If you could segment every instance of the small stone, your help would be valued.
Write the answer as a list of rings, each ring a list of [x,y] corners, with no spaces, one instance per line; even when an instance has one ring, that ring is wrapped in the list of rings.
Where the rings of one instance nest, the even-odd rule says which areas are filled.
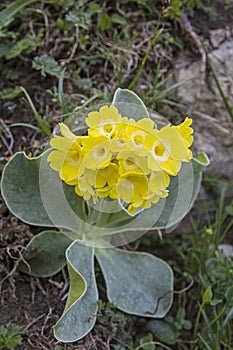
[[[211,30],[210,33],[210,41],[214,49],[215,48],[219,48],[220,44],[224,41],[226,37],[226,33],[225,29],[220,28],[220,29]]]
[[[224,255],[228,256],[232,256],[233,254],[233,245],[227,244],[221,244],[218,246],[218,250],[222,252]]]

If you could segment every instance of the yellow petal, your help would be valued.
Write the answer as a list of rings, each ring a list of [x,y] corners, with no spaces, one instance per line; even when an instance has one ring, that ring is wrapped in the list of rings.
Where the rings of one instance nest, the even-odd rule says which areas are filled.
[[[52,148],[60,150],[64,152],[66,151],[72,146],[73,142],[72,140],[59,136],[56,136],[50,140],[50,144]]]
[[[71,140],[76,140],[77,138],[77,136],[70,131],[68,127],[68,126],[63,123],[59,123],[59,125],[62,136]]]

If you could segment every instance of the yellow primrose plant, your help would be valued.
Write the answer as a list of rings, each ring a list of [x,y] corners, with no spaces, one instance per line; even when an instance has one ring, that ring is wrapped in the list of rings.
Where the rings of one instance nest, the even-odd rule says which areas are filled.
[[[199,154],[195,160],[190,149],[193,142],[192,120],[187,117],[178,127],[167,123],[159,127],[150,117],[148,111],[140,98],[130,90],[118,89],[115,94],[111,105],[104,105],[88,113],[85,120],[86,128],[80,128],[74,117],[59,124],[59,131],[53,135],[47,148],[39,157],[29,158],[22,152],[16,153],[4,168],[1,185],[3,198],[11,212],[26,223],[50,228],[34,236],[26,248],[24,258],[27,263],[20,266],[21,271],[43,277],[54,275],[67,264],[70,280],[70,288],[64,311],[54,328],[55,337],[62,342],[73,342],[85,336],[93,327],[96,321],[98,293],[95,277],[95,264],[99,264],[105,279],[108,299],[124,312],[144,317],[163,318],[170,309],[173,299],[173,271],[166,262],[148,253],[128,251],[118,248],[137,239],[149,230],[163,229],[169,231],[176,227],[192,207],[199,190],[203,168],[209,163],[205,153]]]

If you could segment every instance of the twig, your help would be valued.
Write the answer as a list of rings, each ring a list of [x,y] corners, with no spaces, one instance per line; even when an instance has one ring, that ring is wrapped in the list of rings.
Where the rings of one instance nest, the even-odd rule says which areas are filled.
[[[14,143],[14,138],[12,134],[3,121],[4,120],[0,120],[0,123],[2,127],[3,125],[3,129],[6,136],[10,141],[9,145],[5,138],[2,134],[1,129],[0,132],[0,137],[3,143],[6,147],[8,151],[9,154],[12,155],[14,154],[12,150]]]
[[[70,63],[74,57],[74,56],[79,45],[78,36],[79,38],[79,27],[76,27],[76,36],[75,34],[76,39],[71,51],[71,53],[69,57],[67,59],[61,60],[61,66],[64,67],[65,65]]]
[[[49,44],[49,36],[50,38],[49,29],[49,22],[48,17],[46,13],[40,9],[36,9],[36,12],[42,14],[44,18],[44,22],[46,30],[45,37],[45,44],[47,48]]]
[[[41,335],[44,336],[45,336],[44,334],[44,330],[47,323],[53,311],[53,308],[51,307],[49,307],[49,311],[45,318],[43,325],[41,329]]]
[[[28,330],[32,325],[45,316],[45,314],[42,314],[28,324],[25,328],[25,330]]]
[[[62,269],[62,272],[64,280],[64,285],[62,289],[59,294],[60,298],[61,298],[68,288],[69,286],[69,282],[66,274],[64,269]]]
[[[194,283],[194,280],[190,275],[191,281],[188,286],[182,289],[183,290],[175,291],[177,290],[172,291],[168,291],[163,294],[163,295],[158,298],[157,303],[155,309],[152,313],[150,312],[146,312],[146,314],[155,315],[159,308],[160,303],[162,299],[164,299],[167,295],[172,294],[182,294],[184,293],[192,287]]]

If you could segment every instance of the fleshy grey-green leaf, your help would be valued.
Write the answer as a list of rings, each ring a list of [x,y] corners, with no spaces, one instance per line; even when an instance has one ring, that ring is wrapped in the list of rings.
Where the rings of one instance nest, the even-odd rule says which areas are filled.
[[[121,115],[126,117],[136,119],[134,120],[139,120],[143,118],[148,118],[149,116],[147,109],[142,100],[133,92],[127,89],[122,89],[118,88],[115,93],[114,96],[112,104],[116,107]]]
[[[147,253],[135,252],[130,252],[114,248],[110,249],[96,249],[96,256],[102,270],[106,282],[108,299],[120,309],[130,314],[149,317],[161,318],[165,316],[169,310],[171,306],[173,298],[173,272],[167,263]]]
[[[9,208],[12,213],[23,221],[30,224],[37,225],[52,227],[53,225],[45,210],[40,196],[39,179],[39,171],[41,156],[34,158],[28,158],[22,151],[14,155],[6,165],[3,171],[1,186],[2,195],[8,208]]]
[[[119,246],[135,240],[141,236],[150,229],[162,229],[171,230],[178,225],[191,209],[196,198],[199,192],[202,176],[202,171],[209,161],[205,154],[201,154],[200,158],[194,159],[188,163],[184,163],[177,177],[171,177],[171,182],[169,188],[169,196],[165,199],[161,199],[150,208],[143,211],[136,216],[132,217],[128,216],[125,212],[117,212],[109,215],[108,220],[104,220],[104,228],[97,227],[93,233],[96,238],[110,241],[112,236],[114,241],[114,245]],[[102,216],[106,215],[107,218],[107,214],[102,214]]]
[[[74,190],[74,186],[69,186],[64,183],[60,178],[57,172],[52,169],[51,168],[47,160],[49,150],[44,153],[41,159],[39,178],[40,186],[40,192],[42,200],[44,207],[52,222],[54,226],[67,229],[77,234],[76,240],[80,238],[78,234],[80,234],[81,228],[85,219],[84,214],[84,202],[83,198],[77,195]]]
[[[30,266],[31,271],[25,263],[20,264],[20,270],[27,273],[31,273],[38,276],[43,277],[47,277],[55,274],[61,270],[66,264],[65,253],[66,250],[72,242],[70,239],[65,236],[62,232],[54,231],[43,231],[32,238],[32,239],[27,246],[24,254],[24,258]]]
[[[26,223],[34,225],[52,227],[62,227],[77,232],[84,219],[83,208],[83,199],[75,194],[73,187],[67,185],[61,181],[57,173],[51,169],[47,160],[48,150],[38,157],[34,158],[29,158],[22,152],[16,153],[4,168],[1,185],[2,194],[7,206],[13,214]]]
[[[169,187],[169,196],[167,197],[163,211],[157,222],[155,223],[154,227],[161,229],[165,228],[167,229],[171,228],[180,223],[182,219],[186,216],[191,209],[196,199],[199,192],[202,178],[202,172],[205,167],[209,164],[209,160],[207,156],[202,152],[197,159],[192,159],[192,161],[187,163],[183,163],[182,168],[177,177],[171,177],[171,183]]]
[[[187,214],[190,211],[199,192],[202,176],[202,172],[204,165],[194,158],[191,162],[185,163],[182,166],[181,170],[176,177],[171,177],[171,180],[169,188],[169,195],[166,199],[162,199],[150,208],[145,210],[139,214],[140,222],[144,224],[144,227],[149,229],[153,227],[157,229],[168,229],[179,223]],[[139,220],[136,218],[129,226],[135,227],[135,229],[139,228]]]
[[[74,342],[84,337],[94,326],[96,318],[98,294],[95,278],[94,263],[94,256],[93,249],[83,245],[76,241],[67,249],[66,254],[67,262],[69,270],[71,282],[67,304],[64,313],[54,327],[54,333],[56,338],[63,342]]]

